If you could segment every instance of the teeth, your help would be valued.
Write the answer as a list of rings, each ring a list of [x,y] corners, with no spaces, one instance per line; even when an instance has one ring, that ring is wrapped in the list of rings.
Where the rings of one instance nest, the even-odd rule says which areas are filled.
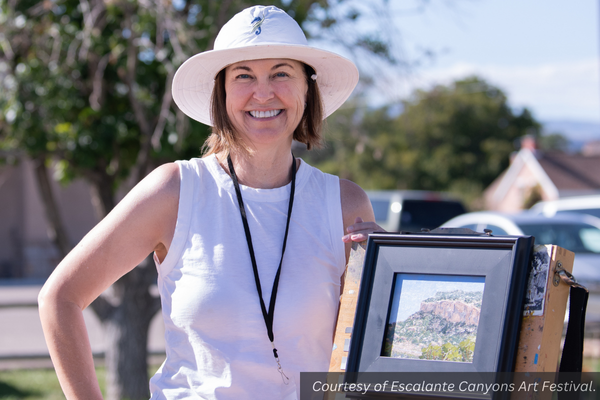
[[[253,117],[258,118],[269,118],[278,115],[283,110],[271,110],[267,111],[251,111],[249,112]]]

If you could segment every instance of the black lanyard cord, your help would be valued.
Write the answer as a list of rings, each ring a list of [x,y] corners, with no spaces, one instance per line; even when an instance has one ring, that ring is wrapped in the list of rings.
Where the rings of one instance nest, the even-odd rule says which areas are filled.
[[[251,260],[262,313],[266,326],[269,339],[273,345],[273,350],[274,356],[279,364],[278,355],[277,350],[274,346],[273,322],[276,297],[283,259],[285,251],[288,234],[295,191],[296,169],[296,161],[292,153],[293,159],[291,169],[291,187],[287,217],[286,227],[283,242],[281,258],[274,281],[269,306],[268,313],[263,299],[260,280],[248,222],[239,184],[230,155],[227,158],[229,170],[235,187],[237,197]],[[279,369],[282,374],[281,366],[279,365]]]

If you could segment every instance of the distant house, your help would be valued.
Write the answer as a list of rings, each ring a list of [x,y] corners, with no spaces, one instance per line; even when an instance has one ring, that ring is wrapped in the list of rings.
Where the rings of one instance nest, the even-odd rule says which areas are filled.
[[[13,278],[24,278],[40,280],[47,278],[60,260],[59,253],[48,235],[48,225],[46,221],[45,212],[35,177],[33,162],[26,157],[20,155],[17,165],[0,165],[0,279]],[[65,188],[55,183],[53,188],[69,239],[73,246],[98,222],[91,200],[89,187],[83,180],[77,180]]]
[[[598,151],[598,143],[593,142],[579,154],[571,154],[560,152],[543,152],[536,149],[535,142],[532,138],[527,138],[523,141],[521,150],[513,155],[509,168],[500,175],[484,192],[486,208],[490,210],[509,212],[515,212],[529,207],[539,200],[552,200],[560,198],[581,195],[600,194],[600,151]]]

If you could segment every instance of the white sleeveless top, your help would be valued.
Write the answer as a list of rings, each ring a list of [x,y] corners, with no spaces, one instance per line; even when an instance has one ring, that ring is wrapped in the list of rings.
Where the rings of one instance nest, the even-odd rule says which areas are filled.
[[[345,258],[339,178],[323,173],[302,161],[297,173],[295,195],[286,249],[277,294],[273,325],[275,344],[284,371],[291,380],[290,385],[284,385],[276,364],[261,310],[247,244],[234,187],[231,179],[213,155],[205,158],[179,162],[181,183],[178,215],[174,237],[168,253],[162,264],[157,263],[159,292],[161,296],[166,338],[166,360],[150,382],[151,399],[298,399],[300,372],[323,372],[328,370],[340,291],[340,279],[345,267]],[[273,189],[255,189],[241,185],[260,278],[264,301],[268,309],[272,286],[281,255],[291,184]]]

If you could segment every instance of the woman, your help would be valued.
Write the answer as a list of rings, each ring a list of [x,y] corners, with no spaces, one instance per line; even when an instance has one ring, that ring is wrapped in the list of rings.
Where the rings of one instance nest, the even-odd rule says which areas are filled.
[[[220,30],[213,50],[196,55],[181,66],[173,81],[173,99],[188,116],[214,127],[203,158],[163,165],[146,177],[59,265],[40,293],[40,312],[48,346],[66,398],[90,399],[102,398],[94,374],[92,358],[81,313],[100,293],[154,251],[166,330],[166,361],[150,382],[152,399],[189,398],[243,399],[248,398],[274,399],[297,398],[300,371],[324,371],[328,368],[342,276],[352,241],[363,241],[369,233],[378,230],[367,195],[356,184],[322,173],[291,155],[292,138],[310,147],[319,144],[321,120],[339,107],[350,94],[359,79],[355,65],[335,54],[309,47],[299,25],[279,8],[256,6],[240,12]]]

